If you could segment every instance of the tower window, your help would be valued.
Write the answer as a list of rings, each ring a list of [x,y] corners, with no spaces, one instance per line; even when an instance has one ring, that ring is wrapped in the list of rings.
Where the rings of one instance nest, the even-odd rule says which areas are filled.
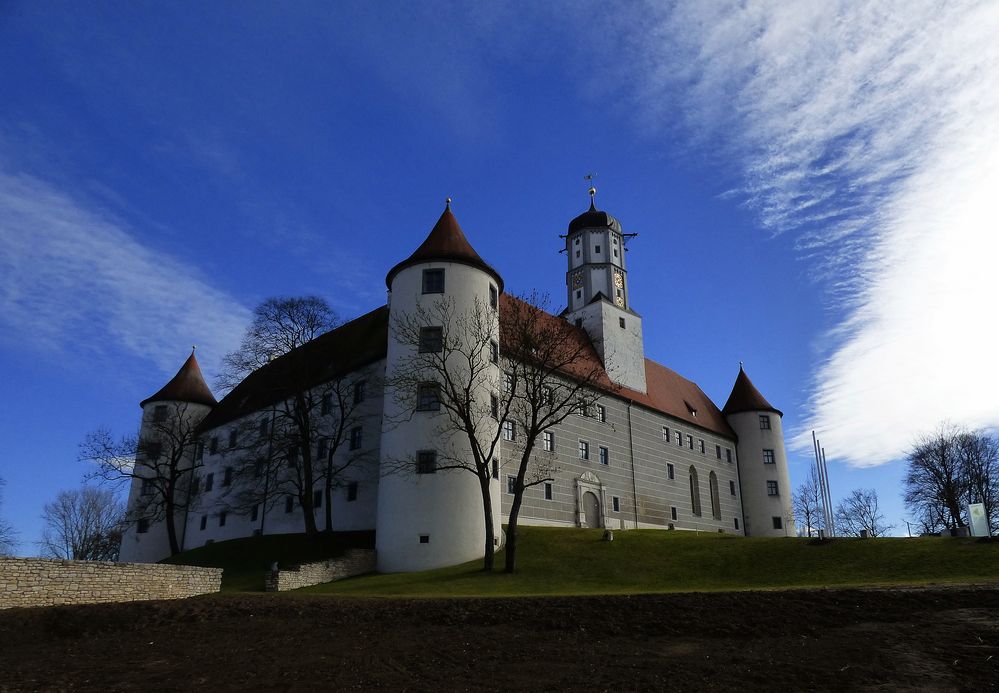
[[[209,445],[209,454],[213,455],[217,454],[218,450],[218,437],[211,437]]]
[[[200,523],[200,530],[203,531],[206,529],[207,525],[208,516],[204,514],[201,518]]]
[[[764,415],[760,414],[759,417],[760,430],[771,430],[771,423],[769,415]]]
[[[292,513],[294,506],[294,496],[289,494],[285,498],[285,508],[284,510],[286,514]]]
[[[767,492],[768,496],[779,496],[778,482],[774,480],[767,480]]]
[[[498,307],[498,288],[490,283],[489,288],[489,301],[490,307],[494,309]]]
[[[204,488],[205,492],[210,492],[213,488],[214,477],[214,473],[210,473],[206,475]]]
[[[221,511],[219,514],[219,527],[224,527],[226,523],[227,515],[226,511]]]
[[[445,285],[444,269],[425,269],[422,274],[422,294],[429,294],[444,293]]]
[[[365,397],[365,381],[361,380],[354,384],[353,393],[353,402],[355,405],[359,404],[364,401]]]
[[[775,464],[775,457],[774,450],[770,449],[763,449],[763,460],[764,464]]]
[[[625,329],[626,325],[626,321],[624,317],[620,317],[619,320],[619,324],[620,328]]]
[[[581,290],[577,290],[575,293],[576,298],[579,299],[581,298],[582,294]]]
[[[726,458],[728,463],[732,463],[732,450],[728,448],[726,448]]]
[[[315,490],[313,497],[313,507],[318,509],[322,507],[323,496],[323,492],[320,490]]]
[[[498,420],[499,418],[499,401],[498,397],[494,394],[490,394],[490,412],[493,419]]]
[[[257,521],[259,516],[259,503],[251,508],[251,518],[250,516],[251,521]]]
[[[575,257],[578,258],[580,257],[580,251],[578,250],[576,250]]]
[[[499,360],[499,344],[495,341],[490,341],[490,361],[495,364],[498,364]]]
[[[492,478],[499,479],[500,473],[500,467],[498,458],[492,458]]]
[[[596,245],[595,248],[595,253],[597,254],[601,253],[601,247],[600,245]]]
[[[773,525],[773,529],[779,530],[783,528],[782,517],[778,516],[774,516],[772,519]]]
[[[582,328],[583,324],[583,319],[578,317],[575,321],[575,326],[578,328]]]
[[[223,477],[222,486],[226,487],[232,485],[233,475],[233,467],[225,467]]]
[[[349,450],[358,450],[362,445],[362,434],[363,430],[361,426],[351,428],[349,442]]]
[[[420,451],[417,453],[416,470],[416,474],[431,474],[436,473],[436,451]]]
[[[234,428],[229,431],[228,445],[230,449],[235,448],[237,444],[238,438],[238,432],[236,428]]]
[[[420,327],[418,353],[441,353],[443,346],[443,328],[439,326]]]
[[[417,399],[417,411],[440,411],[440,392],[438,383],[431,382],[429,383],[422,383],[418,386]]]
[[[149,529],[149,519],[143,518],[138,520],[137,533],[147,533]]]
[[[734,496],[736,495],[736,488],[734,479],[729,481],[730,489],[730,494]]]
[[[166,421],[168,414],[168,410],[166,405],[158,405],[154,407],[153,418],[153,423],[160,423]]]
[[[429,544],[430,542],[430,536],[425,534],[421,534],[423,535],[419,535],[419,543],[422,544]]]
[[[358,492],[358,482],[349,482],[347,486],[347,501],[352,502],[357,500]]]

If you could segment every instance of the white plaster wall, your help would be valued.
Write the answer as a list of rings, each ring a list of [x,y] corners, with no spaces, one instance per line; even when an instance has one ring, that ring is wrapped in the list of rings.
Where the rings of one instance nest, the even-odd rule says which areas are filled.
[[[746,535],[751,536],[796,536],[791,507],[792,491],[784,443],[781,416],[775,412],[753,412],[735,413],[726,417],[738,436],[738,462],[741,482]],[[774,449],[775,463],[771,465],[763,463],[763,449]],[[767,480],[778,481],[779,496],[767,495]],[[769,415],[771,424],[771,430],[760,430],[759,414]],[[773,529],[773,516],[783,517],[783,528],[778,530]]]
[[[379,570],[384,572],[421,570],[456,564],[480,558],[483,554],[485,538],[481,493],[477,476],[465,470],[415,475],[415,457],[418,450],[441,449],[441,442],[435,438],[435,418],[442,415],[431,412],[414,412],[410,419],[396,426],[390,423],[402,419],[400,405],[387,387],[385,394],[381,453],[383,471],[405,461],[408,472],[384,474],[379,482],[376,537]],[[487,307],[489,286],[496,283],[490,275],[476,268],[457,263],[430,263],[407,267],[393,278],[390,305],[390,331],[386,369],[387,378],[391,379],[394,365],[399,363],[417,347],[402,344],[392,337],[394,316],[414,312],[420,303],[429,308],[443,297],[453,299],[457,315],[473,309],[477,300]],[[442,267],[445,271],[445,294],[422,294],[422,270]],[[492,480],[496,534],[500,533],[499,518],[499,480]],[[491,384],[480,393],[485,403],[491,392],[499,392],[500,368],[496,366]],[[469,450],[467,442],[456,436],[450,443],[453,450]],[[429,535],[429,544],[420,544],[420,535]]]
[[[566,316],[571,321],[582,318],[584,328],[590,336],[603,362],[609,378],[616,383],[640,392],[646,392],[645,364],[642,319],[637,314],[622,310],[604,301],[598,301]],[[619,319],[625,318],[625,328],[621,329]]]

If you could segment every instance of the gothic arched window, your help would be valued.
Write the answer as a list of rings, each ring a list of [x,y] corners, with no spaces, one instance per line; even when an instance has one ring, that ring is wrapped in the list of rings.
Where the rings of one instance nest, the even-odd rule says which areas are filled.
[[[713,470],[709,476],[709,485],[712,514],[713,518],[717,520],[721,520],[720,500],[717,476]]]
[[[702,512],[701,511],[698,476],[695,468],[692,465],[689,470],[689,476],[691,503],[692,513],[696,516],[701,516]]]

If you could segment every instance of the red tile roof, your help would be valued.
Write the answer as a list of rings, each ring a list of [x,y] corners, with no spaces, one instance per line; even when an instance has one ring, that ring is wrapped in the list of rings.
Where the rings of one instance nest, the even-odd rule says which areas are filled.
[[[503,281],[499,273],[482,259],[470,244],[459,225],[448,204],[441,216],[427,237],[411,256],[394,266],[386,275],[386,283],[390,289],[392,280],[399,271],[415,264],[430,262],[455,262],[477,267],[491,274],[498,284],[499,290],[503,291]]]
[[[782,416],[782,412],[771,405],[753,384],[740,364],[740,370],[730,395],[722,411],[726,415],[749,411],[772,411]]]
[[[214,407],[218,403],[205,381],[201,370],[193,351],[175,376],[162,388],[153,395],[140,402],[140,407],[144,407],[147,403],[155,401],[176,401],[203,404]]]

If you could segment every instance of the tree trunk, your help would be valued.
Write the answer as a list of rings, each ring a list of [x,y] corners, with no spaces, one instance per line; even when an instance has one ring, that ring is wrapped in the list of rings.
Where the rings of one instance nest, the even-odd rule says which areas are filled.
[[[490,483],[490,477],[487,468],[485,478],[479,475],[480,489],[482,494],[484,514],[485,534],[483,568],[483,572],[492,572],[494,568],[495,556],[494,531],[494,523],[492,513],[492,507],[490,491],[489,487]]]
[[[169,544],[171,555],[176,555],[180,553],[181,549],[178,541],[175,520],[175,505],[173,501],[168,499],[165,505],[165,516]]]
[[[312,494],[311,489],[303,489],[303,492],[299,495],[300,504],[303,514],[305,533],[310,537],[314,537],[319,534],[315,518]]]
[[[328,481],[325,485],[325,530],[328,534],[333,532],[332,505],[332,486]]]
[[[508,520],[508,524],[506,538],[505,555],[506,559],[504,569],[506,573],[514,573],[516,569],[517,531],[519,512],[521,506],[523,493],[523,488],[521,487],[518,493],[515,493]]]

